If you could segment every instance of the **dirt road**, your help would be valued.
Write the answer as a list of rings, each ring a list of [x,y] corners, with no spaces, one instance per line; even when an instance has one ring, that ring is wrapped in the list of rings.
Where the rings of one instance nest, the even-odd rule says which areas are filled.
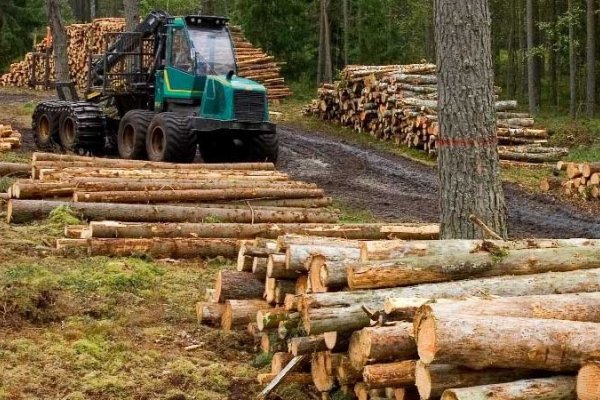
[[[291,126],[279,125],[282,146],[279,167],[295,178],[317,183],[326,189],[330,195],[355,208],[370,210],[377,218],[389,220],[435,222],[439,214],[437,173],[434,169],[401,157],[371,149],[317,132],[308,132]],[[506,184],[505,189],[509,210],[510,235],[515,238],[530,237],[547,237],[560,238],[577,237],[600,238],[600,215],[592,216],[570,205],[558,201],[550,196],[528,193],[511,184]]]

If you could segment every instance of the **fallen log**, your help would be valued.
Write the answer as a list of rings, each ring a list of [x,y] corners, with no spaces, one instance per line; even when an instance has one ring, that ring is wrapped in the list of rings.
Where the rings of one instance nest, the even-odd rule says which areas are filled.
[[[215,326],[219,326],[221,323],[222,317],[225,311],[226,306],[224,304],[205,302],[198,302],[196,305],[196,311],[198,323],[201,324]]]
[[[477,386],[515,381],[521,379],[539,377],[540,373],[538,371],[522,369],[490,369],[476,370],[455,365],[445,364],[435,364],[427,365],[417,360],[415,375],[415,383],[421,399],[425,400],[432,399],[439,399],[444,391],[448,389]]]
[[[466,279],[476,277],[486,277],[508,275],[525,275],[549,272],[560,272],[583,269],[600,268],[600,247],[582,247],[578,248],[565,247],[553,249],[532,249],[504,252],[500,256],[488,253],[471,253],[437,256],[411,257],[391,261],[367,262],[348,266],[348,284],[351,289],[367,289],[406,286],[427,283]]]
[[[585,365],[579,370],[576,383],[577,397],[580,400],[596,400],[600,399],[600,364],[596,363],[592,363]]]
[[[31,169],[29,164],[17,163],[4,162],[0,162],[0,177],[29,177],[31,173]]]
[[[600,291],[600,269],[551,273],[511,277],[507,276],[439,283],[379,290],[369,290],[328,293],[306,294],[300,299],[298,307],[301,314],[305,331],[310,334],[315,334],[332,331],[354,331],[370,325],[370,320],[362,308],[362,305],[374,310],[381,310],[386,299],[395,297],[402,298],[459,298],[469,296],[487,296],[492,295],[508,297],[512,296],[591,292]]]
[[[412,359],[417,357],[417,350],[413,332],[413,324],[406,322],[400,322],[391,326],[379,327],[368,327],[353,333],[351,337],[348,352],[349,359],[353,367],[358,370],[362,370],[368,363],[382,363],[404,359]]]
[[[235,257],[237,250],[237,241],[233,239],[181,239],[155,238],[153,239],[83,239],[88,250],[88,254],[92,256],[96,256],[100,255],[118,257],[125,257],[142,254],[149,255],[155,258],[175,258],[216,257],[221,256],[231,258]],[[57,242],[57,249],[62,250],[67,250],[75,243],[75,247],[82,247],[78,242],[73,242],[72,239],[59,239]]]
[[[320,255],[326,258],[339,259],[357,259],[360,255],[359,244],[355,241],[341,241],[338,243],[309,244],[291,244],[287,246],[286,255],[286,268],[290,270],[301,271],[308,271],[309,267],[308,262],[313,255]]]
[[[91,221],[83,237],[114,238],[112,237],[134,238],[157,237],[210,237],[248,239],[253,239],[257,237],[275,239],[284,234],[291,234],[358,239],[385,238],[390,235],[387,231],[402,229],[403,225],[369,224],[350,224],[346,225],[328,224],[276,224],[264,223],[250,224],[214,223],[127,223],[112,221]]]
[[[440,399],[444,400],[577,400],[575,388],[575,378],[570,376],[554,376],[556,377],[543,378],[487,385],[446,390]]]
[[[227,300],[225,303],[225,309],[221,321],[221,328],[226,331],[247,326],[252,321],[256,318],[256,313],[261,309],[268,309],[269,307],[267,303],[261,300],[257,300]]]
[[[318,352],[327,351],[327,349],[323,335],[316,335],[318,336],[313,336],[295,337],[290,339],[288,343],[288,351],[295,356],[314,353]]]
[[[379,388],[414,385],[415,381],[415,369],[416,361],[412,360],[404,361],[382,364],[365,365],[363,372],[363,380],[369,388]]]
[[[555,294],[532,296],[507,297],[486,299],[452,300],[442,299],[435,302],[429,302],[421,306],[414,317],[414,323],[417,327],[420,321],[430,316],[439,313],[446,315],[453,315],[498,316],[565,320],[600,323],[600,293],[595,292],[591,293]]]
[[[321,189],[297,189],[293,188],[289,189],[269,188],[236,188],[232,189],[181,190],[172,190],[168,189],[155,191],[123,191],[101,192],[86,192],[74,191],[73,198],[73,202],[130,203],[161,203],[184,202],[202,202],[236,200],[247,199],[290,199],[319,198],[324,196],[324,191]]]
[[[255,277],[253,273],[225,270],[221,270],[218,274],[215,285],[215,297],[218,302],[222,303],[228,300],[257,299],[262,298],[264,287],[264,283]],[[251,320],[254,321],[256,317],[256,312]]]
[[[68,207],[85,220],[110,220],[140,222],[200,222],[206,219],[219,219],[223,222],[248,223],[299,223],[303,222],[314,223],[334,223],[337,219],[335,214],[325,211],[306,210],[300,211],[284,211],[262,210],[203,208],[179,206],[122,204],[80,203],[33,200],[9,200],[7,210],[7,221],[14,223],[23,223],[47,218],[52,210],[60,206]]]
[[[600,343],[597,339],[600,334],[600,324],[596,323],[511,317],[466,316],[434,314],[420,321],[417,331],[417,346],[420,359],[426,364],[437,363],[449,363],[461,365],[476,369],[495,367],[504,368],[522,368],[552,371],[577,371],[582,364],[593,360],[600,352]]]

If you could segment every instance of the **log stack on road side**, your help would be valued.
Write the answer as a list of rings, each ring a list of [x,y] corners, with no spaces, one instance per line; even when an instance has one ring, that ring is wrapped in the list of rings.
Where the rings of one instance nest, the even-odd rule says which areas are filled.
[[[403,240],[365,240],[285,235],[275,239],[254,239],[240,245],[237,274],[243,274],[248,282],[254,277],[253,297],[263,290],[262,298],[239,299],[255,306],[239,308],[253,315],[220,318],[223,329],[248,329],[264,352],[275,354],[271,374],[261,378],[261,383],[268,383],[281,371],[282,360],[290,360],[293,356],[306,355],[311,362],[295,370],[294,374],[311,374],[312,384],[327,399],[337,391],[354,394],[361,399],[397,398],[448,399],[486,398],[509,399],[575,399],[575,373],[586,364],[589,371],[600,358],[600,349],[597,338],[600,333],[600,240],[572,239],[561,240],[545,239],[513,241],[451,240],[422,240],[422,227],[413,229],[414,239],[406,232]],[[198,320],[214,325],[220,325],[212,310],[216,307],[227,310],[227,298],[219,298],[225,306],[215,306],[213,301],[198,303]],[[580,380],[588,393],[597,390],[585,369]],[[223,274],[215,289],[231,278]],[[346,283],[339,281],[345,273]]]
[[[70,73],[72,78],[80,88],[85,88],[88,80],[88,60],[90,56],[101,54],[104,50],[106,33],[114,33],[123,31],[125,26],[124,18],[101,18],[85,24],[74,24],[66,26]],[[282,99],[288,97],[292,94],[281,74],[280,65],[274,61],[273,57],[266,54],[259,48],[255,48],[244,36],[241,28],[232,26],[231,30],[235,48],[239,75],[262,83],[267,89],[270,100]],[[49,68],[49,79],[53,81],[55,72],[52,54],[52,43],[50,35],[36,45],[33,53],[27,53],[23,61],[12,64],[8,72],[0,77],[0,86],[15,86],[19,87],[42,86],[46,78],[45,67],[47,61]],[[35,76],[35,85],[31,77]],[[47,54],[51,55],[46,62]]]
[[[561,191],[568,197],[580,198],[586,200],[600,200],[600,162],[587,162],[583,163],[565,162],[559,161],[554,170],[554,176],[543,178],[540,184],[540,190],[547,192],[556,190]]]
[[[0,124],[0,152],[6,152],[11,151],[17,149],[21,147],[21,134],[10,126]]]
[[[407,65],[373,66],[348,66],[342,72],[342,80],[331,84],[324,84],[318,91],[318,97],[304,109],[305,115],[312,115],[325,120],[333,120],[360,133],[366,132],[379,139],[392,141],[397,145],[404,145],[422,150],[434,156],[439,146],[444,145],[438,140],[439,130],[437,111],[437,87],[436,66],[432,64],[412,64]],[[537,163],[556,162],[568,154],[568,149],[545,147],[548,141],[548,131],[534,127],[534,120],[529,114],[514,112],[517,105],[517,101],[496,101],[499,150],[500,159],[508,162],[520,162]]]

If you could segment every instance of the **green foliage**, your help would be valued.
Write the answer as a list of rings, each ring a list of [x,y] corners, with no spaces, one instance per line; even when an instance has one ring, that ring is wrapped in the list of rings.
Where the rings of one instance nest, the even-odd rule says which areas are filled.
[[[58,225],[74,225],[81,224],[81,222],[72,209],[67,206],[59,206],[51,211],[48,219],[51,224]]]
[[[257,354],[251,364],[253,368],[261,369],[271,364],[272,358],[272,354],[270,353],[260,352],[262,353]]]
[[[45,26],[45,18],[43,8],[43,0],[5,0],[0,8],[0,71],[4,70],[8,65],[31,48],[33,40],[33,36],[35,29]]]

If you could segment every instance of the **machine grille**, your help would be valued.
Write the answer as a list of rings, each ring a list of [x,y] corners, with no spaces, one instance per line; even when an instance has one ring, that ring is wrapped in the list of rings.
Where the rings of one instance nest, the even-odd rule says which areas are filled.
[[[248,91],[235,91],[234,98],[234,105],[235,119],[244,122],[262,122],[264,118],[264,114],[266,97],[264,93]]]

